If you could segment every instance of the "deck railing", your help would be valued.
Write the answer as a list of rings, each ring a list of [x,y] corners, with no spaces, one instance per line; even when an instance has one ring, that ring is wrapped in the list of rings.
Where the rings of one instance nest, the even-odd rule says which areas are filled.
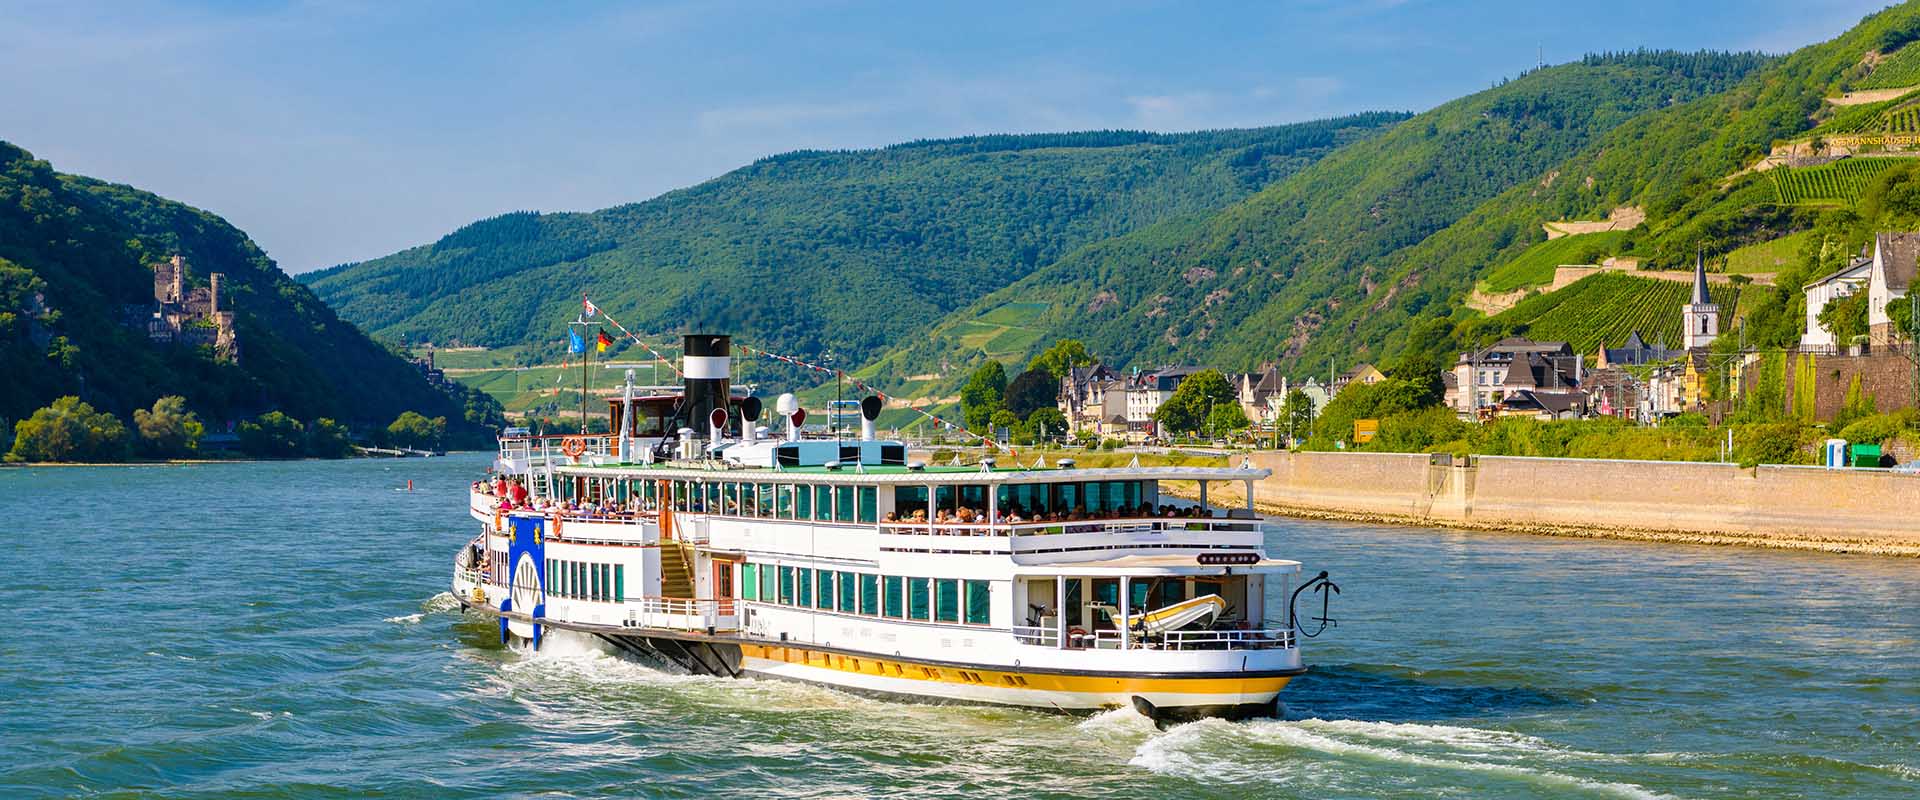
[[[1257,650],[1290,648],[1294,646],[1294,632],[1287,629],[1246,629],[1177,631],[1151,635],[1133,634],[1127,644],[1130,649],[1186,651],[1203,650]],[[1069,632],[1065,647],[1069,649],[1118,650],[1122,645],[1122,632],[1116,629],[1106,629],[1083,633]],[[1012,631],[1017,643],[1054,648],[1062,647],[1058,633],[1054,628],[1038,626],[1015,626]]]
[[[734,599],[696,599],[657,597],[646,597],[630,603],[628,622],[632,626],[688,630],[734,630],[738,628]]]
[[[1145,518],[985,524],[973,523],[880,522],[882,532],[913,535],[984,536],[1013,536],[1024,537],[1066,534],[1103,533],[1126,534],[1178,532],[1241,532],[1258,531],[1259,520],[1235,520],[1215,518],[1167,518],[1149,517]]]

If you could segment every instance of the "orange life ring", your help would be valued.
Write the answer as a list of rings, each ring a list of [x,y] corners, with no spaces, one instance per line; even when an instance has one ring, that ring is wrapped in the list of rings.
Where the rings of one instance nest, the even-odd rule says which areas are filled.
[[[562,452],[570,458],[578,458],[586,452],[587,448],[587,444],[584,437],[567,437],[563,440],[561,448]]]

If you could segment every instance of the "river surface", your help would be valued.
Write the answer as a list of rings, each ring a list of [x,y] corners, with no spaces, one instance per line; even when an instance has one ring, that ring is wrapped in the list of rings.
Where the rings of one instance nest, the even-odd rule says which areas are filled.
[[[1340,626],[1307,643],[1312,672],[1286,690],[1287,719],[1192,723],[1161,732],[1129,710],[1082,719],[1012,710],[907,705],[775,682],[678,676],[587,650],[524,655],[501,649],[486,621],[461,615],[445,591],[453,552],[477,527],[464,515],[465,486],[488,462],[483,455],[428,460],[0,470],[9,635],[0,639],[0,796],[321,797],[601,796],[1283,798],[1920,797],[1920,561],[1277,520],[1269,526],[1270,551],[1331,572],[1344,590],[1333,607]]]

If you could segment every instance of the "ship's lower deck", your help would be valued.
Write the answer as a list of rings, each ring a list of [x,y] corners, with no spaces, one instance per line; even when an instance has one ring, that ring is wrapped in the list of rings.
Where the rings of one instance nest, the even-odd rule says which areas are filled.
[[[620,651],[665,662],[692,673],[732,677],[758,677],[802,682],[865,695],[921,702],[1012,706],[1069,713],[1089,713],[1130,706],[1162,723],[1218,716],[1233,719],[1273,715],[1278,707],[1278,693],[1305,668],[1209,672],[1126,672],[1060,669],[1001,664],[976,664],[884,654],[796,641],[769,641],[748,635],[623,626],[595,625],[545,619],[539,621],[463,599],[463,608],[500,618],[506,637],[525,643],[558,630],[592,637]]]

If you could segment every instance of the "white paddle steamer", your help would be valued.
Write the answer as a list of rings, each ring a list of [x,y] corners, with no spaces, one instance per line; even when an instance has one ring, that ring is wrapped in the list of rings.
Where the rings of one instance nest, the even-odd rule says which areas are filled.
[[[1274,714],[1280,690],[1304,670],[1290,604],[1299,591],[1325,584],[1324,572],[1299,586],[1300,563],[1266,556],[1260,523],[1250,507],[1217,508],[1207,502],[1208,485],[1232,481],[1249,490],[1266,469],[1180,467],[1077,468],[1068,458],[1046,466],[984,461],[970,466],[929,466],[909,459],[906,445],[872,435],[879,399],[868,398],[858,439],[803,439],[792,396],[780,397],[781,432],[757,426],[762,403],[731,388],[728,337],[686,336],[682,391],[639,397],[631,384],[611,405],[614,435],[586,437],[505,436],[493,475],[473,487],[470,506],[480,531],[456,558],[452,589],[465,607],[498,617],[502,639],[537,647],[555,631],[575,632],[700,673],[792,679],[873,694],[1084,712],[1130,705],[1159,720]],[[1201,503],[1176,509],[1160,495],[1163,481],[1198,482]]]

